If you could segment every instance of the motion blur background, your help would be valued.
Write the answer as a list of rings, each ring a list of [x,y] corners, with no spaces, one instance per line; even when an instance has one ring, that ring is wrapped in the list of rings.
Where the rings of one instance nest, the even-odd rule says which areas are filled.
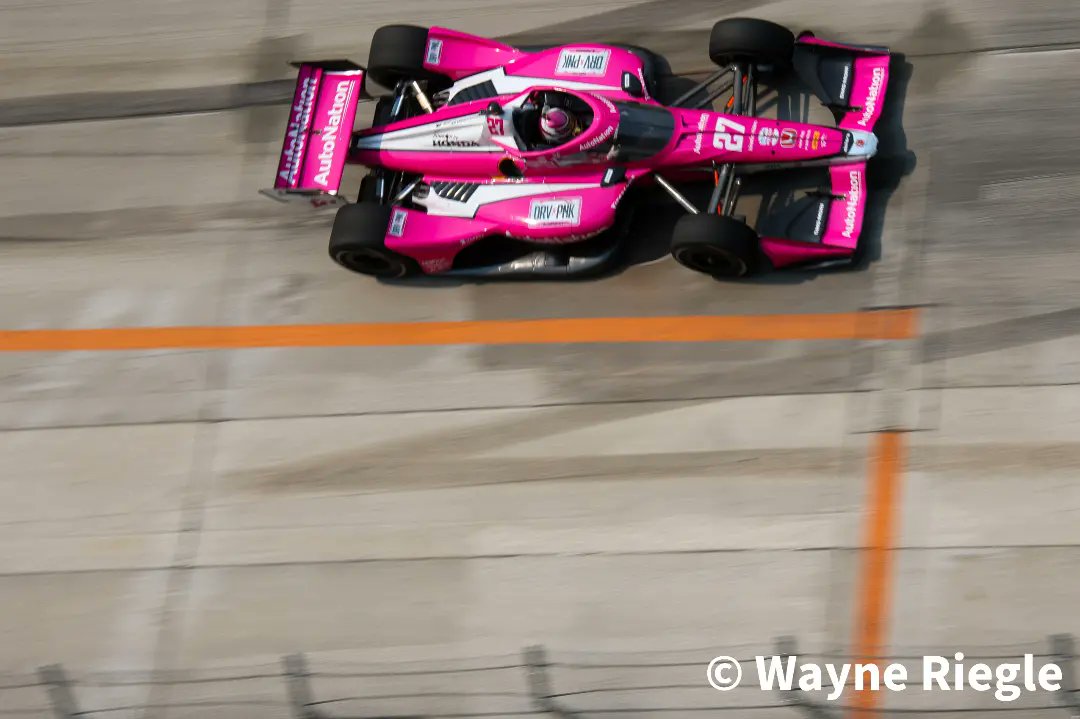
[[[703,682],[711,656],[768,653],[785,634],[816,656],[1051,653],[1048,636],[1080,631],[1080,182],[1080,5],[1073,0],[782,0],[397,0],[0,0],[0,328],[31,329],[644,316],[860,313],[911,307],[912,339],[673,343],[0,353],[0,716],[51,717],[68,700],[92,717],[460,716],[702,716],[798,717],[804,709],[752,688],[719,695]],[[720,283],[661,259],[592,283],[389,286],[346,273],[325,256],[330,216],[277,205],[255,193],[273,181],[294,74],[288,60],[346,56],[363,64],[373,29],[392,22],[443,25],[520,44],[600,40],[638,43],[665,55],[676,73],[698,77],[711,70],[705,47],[712,22],[731,15],[757,16],[836,40],[884,45],[901,54],[890,90],[885,154],[901,160],[898,182],[878,187],[868,264],[857,272],[793,273],[748,283]],[[999,706],[984,694],[907,694],[873,699],[873,707],[956,718]],[[1033,695],[1010,705],[1016,716],[1065,717],[1064,696]]]

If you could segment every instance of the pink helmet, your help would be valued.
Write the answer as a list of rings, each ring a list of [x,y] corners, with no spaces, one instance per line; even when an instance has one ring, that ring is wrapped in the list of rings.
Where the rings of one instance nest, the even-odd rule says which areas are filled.
[[[540,123],[540,128],[543,135],[548,141],[554,143],[566,140],[572,133],[576,125],[576,121],[573,115],[564,109],[547,107],[543,110]]]

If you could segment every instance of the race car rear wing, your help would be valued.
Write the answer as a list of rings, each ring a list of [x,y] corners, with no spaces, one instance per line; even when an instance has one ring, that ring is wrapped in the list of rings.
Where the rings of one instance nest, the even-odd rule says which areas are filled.
[[[299,70],[274,186],[259,192],[279,201],[309,203],[315,207],[332,206],[347,203],[338,194],[358,105],[364,90],[364,68],[344,59],[293,63]]]

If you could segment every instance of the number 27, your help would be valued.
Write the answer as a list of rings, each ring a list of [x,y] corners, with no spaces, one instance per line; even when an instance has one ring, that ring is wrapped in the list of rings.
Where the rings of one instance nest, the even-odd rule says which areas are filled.
[[[714,147],[719,149],[722,148],[734,152],[742,152],[744,148],[744,140],[745,126],[723,117],[717,119],[716,131],[713,137]]]

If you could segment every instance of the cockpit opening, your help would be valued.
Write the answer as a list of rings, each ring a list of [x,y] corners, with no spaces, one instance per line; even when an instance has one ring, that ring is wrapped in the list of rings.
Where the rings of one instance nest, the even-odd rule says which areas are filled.
[[[589,104],[569,93],[552,90],[545,90],[532,93],[519,108],[515,109],[513,116],[514,129],[524,144],[527,151],[542,151],[563,145],[588,130],[595,118]]]

